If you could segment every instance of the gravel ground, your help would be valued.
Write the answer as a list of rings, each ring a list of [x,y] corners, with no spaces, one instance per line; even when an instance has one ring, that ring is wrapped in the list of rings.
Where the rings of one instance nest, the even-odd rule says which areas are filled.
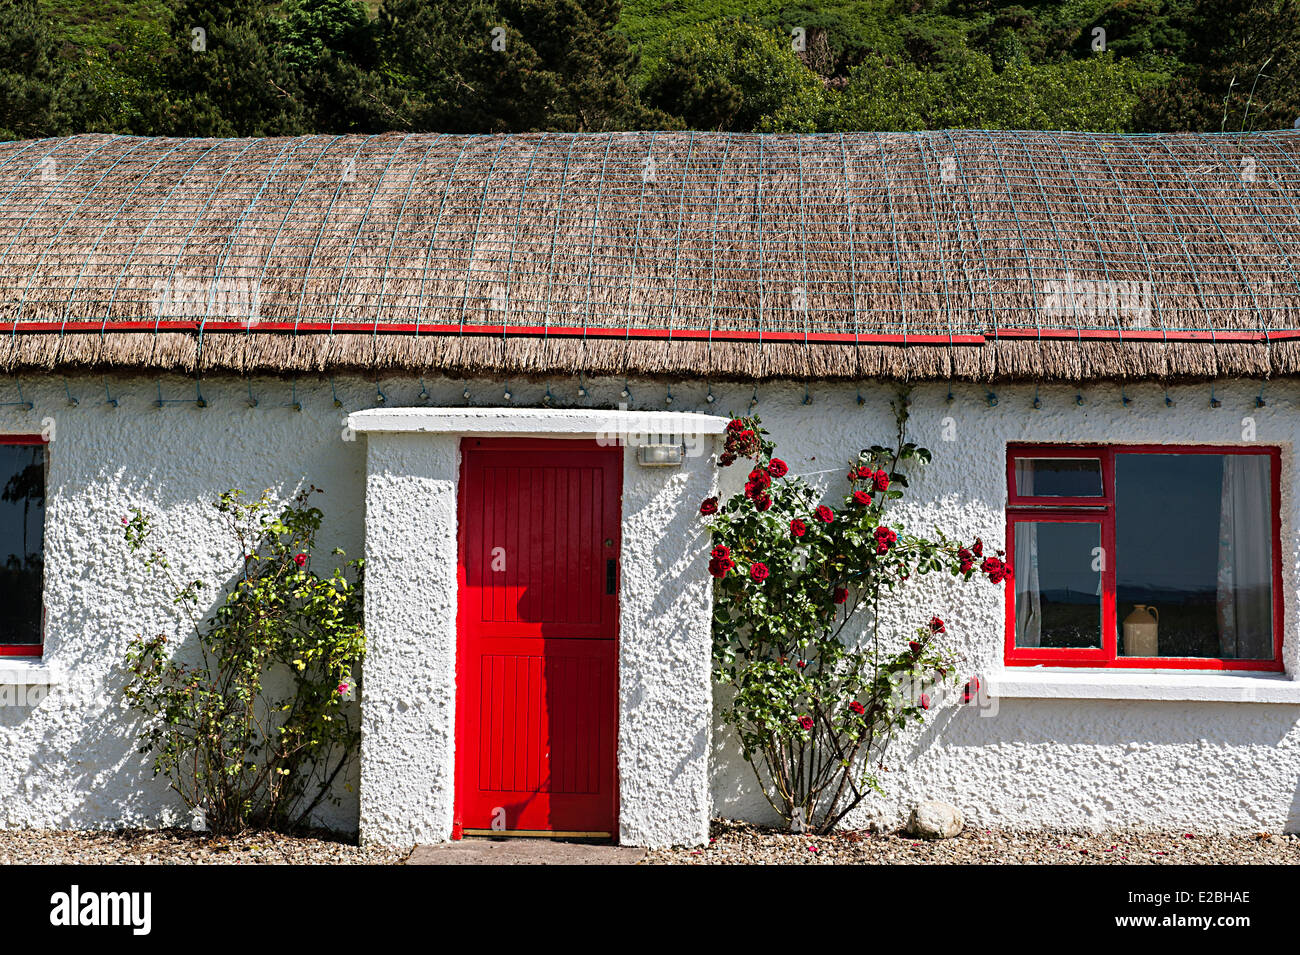
[[[1084,833],[1080,832],[1021,832],[969,828],[954,839],[928,842],[900,833],[840,832],[828,837],[813,837],[723,820],[714,824],[708,848],[653,850],[644,861],[649,864],[1087,864],[1300,864],[1300,836],[1261,833],[1247,836],[1226,836],[1171,832]]]
[[[181,829],[153,830],[85,831],[31,830],[0,830],[0,864],[398,864],[410,851],[378,846],[360,847],[327,835],[285,837],[274,833],[249,833],[233,837],[220,837]]]
[[[828,837],[815,837],[730,821],[717,821],[708,848],[653,850],[646,855],[645,864],[1061,864],[1300,864],[1300,836],[1261,833],[1249,836],[1225,836],[1170,832],[1086,833],[968,829],[952,840],[926,842],[901,833],[840,832]],[[0,830],[0,864],[402,864],[410,850],[378,846],[359,847],[326,835],[292,837],[269,833],[250,833],[235,837],[216,837],[183,829],[102,831]]]

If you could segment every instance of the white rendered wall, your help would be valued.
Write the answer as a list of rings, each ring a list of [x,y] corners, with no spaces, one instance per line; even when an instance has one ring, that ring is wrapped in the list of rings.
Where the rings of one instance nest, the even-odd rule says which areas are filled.
[[[901,741],[881,778],[887,796],[869,800],[849,823],[899,824],[916,801],[929,798],[951,801],[976,825],[1113,827],[1146,826],[1246,832],[1300,829],[1300,706],[1270,703],[1046,699],[997,699],[986,708],[950,707],[937,712],[924,730]],[[1296,672],[1297,568],[1300,564],[1294,447],[1300,430],[1300,393],[1292,383],[1269,384],[1263,391],[1266,407],[1254,407],[1259,382],[1218,384],[1219,408],[1210,408],[1210,386],[1170,388],[1171,408],[1158,386],[1128,386],[1126,408],[1118,386],[1041,387],[1039,411],[1033,408],[1034,386],[996,387],[997,406],[989,407],[986,387],[954,385],[951,403],[946,385],[917,386],[912,396],[910,438],[934,451],[934,463],[912,487],[896,516],[919,534],[938,526],[951,535],[1001,547],[1005,540],[1005,445],[1014,441],[1243,444],[1244,418],[1253,419],[1255,443],[1282,446],[1282,583],[1286,602],[1284,657],[1289,676]],[[803,404],[803,386],[760,387],[758,411],[794,472],[817,472],[833,498],[842,495],[847,452],[876,443],[889,444],[893,429],[889,387],[863,388],[864,406],[856,406],[854,388],[812,387],[812,404]],[[965,673],[994,673],[1000,668],[1004,633],[1004,590],[980,578],[964,585],[946,578],[918,578],[890,610],[908,628],[936,613],[943,617]],[[715,811],[719,816],[772,819],[728,732],[718,728],[714,775]],[[735,491],[745,477],[728,472],[722,487]]]
[[[457,568],[457,499],[460,442],[455,435],[385,434],[363,437],[369,450],[366,501],[366,596],[367,660],[362,687],[363,722],[360,817],[362,838],[372,843],[403,845],[449,839],[453,818],[455,747]]]
[[[103,382],[97,377],[68,380],[80,406],[68,407],[62,378],[21,380],[31,411],[0,404],[0,431],[36,433],[48,417],[58,426],[50,454],[46,549],[47,659],[65,681],[43,699],[0,707],[0,826],[109,826],[153,824],[178,818],[176,802],[137,752],[132,721],[121,705],[121,655],[131,635],[175,626],[168,597],[158,580],[144,576],[122,543],[120,517],[138,503],[152,511],[184,574],[206,575],[228,566],[210,500],[227,487],[272,488],[286,496],[304,479],[327,489],[321,554],[336,545],[357,556],[365,544],[366,439],[343,433],[342,415],[378,404],[373,380],[337,379],[343,410],[334,407],[330,382],[299,381],[294,412],[289,381],[255,380],[259,407],[248,408],[245,381],[205,381],[206,410],[185,403],[156,408],[156,378],[108,379],[119,408],[103,405]],[[918,798],[950,799],[976,824],[1117,826],[1139,825],[1236,831],[1300,829],[1300,706],[1270,703],[1002,699],[994,716],[971,709],[941,711],[923,732],[904,741],[882,782],[887,792],[858,817],[895,821]],[[1265,387],[1266,408],[1253,408],[1258,382],[1219,384],[1220,409],[1209,408],[1209,386],[1170,389],[1171,409],[1158,386],[1127,387],[1127,409],[1116,385],[1040,389],[1041,410],[1032,409],[1033,386],[996,387],[999,403],[990,409],[982,387],[957,385],[950,405],[945,385],[917,387],[911,435],[935,451],[935,462],[900,513],[910,527],[1004,540],[1005,444],[1019,440],[1242,443],[1242,418],[1255,419],[1257,441],[1283,447],[1283,556],[1287,673],[1295,673],[1298,547],[1294,447],[1300,426],[1300,388],[1286,381]],[[696,795],[703,779],[698,703],[682,704],[683,687],[697,689],[703,677],[693,651],[707,635],[705,550],[694,512],[711,472],[637,473],[631,464],[625,512],[625,593],[620,772],[624,780],[624,840],[652,843],[703,825]],[[837,496],[847,456],[857,448],[891,438],[890,386],[863,385],[861,407],[854,386],[813,386],[806,406],[802,384],[760,386],[758,410],[794,470],[818,475]],[[1003,634],[1003,593],[982,580],[961,586],[942,581],[909,591],[906,621],[940,612],[967,670],[989,672],[999,667]],[[376,822],[376,833],[408,841],[402,818],[420,817],[420,838],[441,838],[450,815],[424,779],[402,774],[401,734],[394,728],[386,759],[390,806],[391,823]],[[714,729],[712,813],[762,819],[770,813],[726,733]],[[439,674],[402,671],[403,695],[377,699],[383,655],[367,670],[364,691],[375,721],[418,708],[445,728],[455,716],[430,685]],[[712,405],[704,383],[672,383],[673,410],[745,412],[752,388],[714,383]],[[589,381],[589,398],[578,400],[574,380],[549,382],[560,405],[617,405],[622,381]],[[323,821],[354,830],[364,806],[355,773]],[[689,798],[676,805],[633,783],[642,767],[664,770]],[[417,378],[382,380],[390,407],[422,404]],[[429,379],[429,405],[460,405],[466,382]],[[632,381],[633,407],[664,410],[665,385]],[[510,382],[514,403],[537,408],[547,383]],[[472,404],[501,405],[502,383],[469,382]],[[446,458],[411,479],[425,488],[446,480]],[[164,378],[164,398],[191,397],[193,380]],[[368,555],[381,576],[386,558],[429,569],[420,555]],[[2,379],[0,403],[19,400],[14,380]],[[738,489],[744,474],[723,471],[724,488]],[[943,418],[952,417],[954,441],[942,441]],[[373,631],[372,648],[401,634]],[[647,543],[638,556],[627,544],[635,534]]]
[[[130,638],[162,631],[181,639],[184,633],[164,581],[128,552],[120,519],[138,505],[154,517],[157,541],[167,549],[180,578],[229,579],[234,556],[210,502],[223,490],[238,487],[255,494],[268,487],[287,499],[302,482],[326,489],[320,503],[326,515],[315,562],[331,562],[334,546],[360,557],[362,541],[364,445],[342,440],[341,415],[330,402],[328,385],[298,389],[305,410],[292,412],[288,382],[254,382],[259,407],[249,408],[246,383],[204,382],[205,410],[191,402],[157,407],[157,379],[108,379],[108,388],[119,407],[106,405],[102,379],[70,378],[67,389],[80,403],[70,408],[62,377],[22,381],[23,395],[35,408],[0,407],[0,432],[34,433],[53,426],[48,462],[45,556],[46,660],[59,679],[44,697],[26,687],[0,686],[0,749],[0,827],[109,827],[153,825],[185,818],[180,803],[137,751],[136,722],[122,704],[123,656]],[[319,821],[342,830],[356,830],[356,768],[339,786],[340,807],[326,806]],[[194,398],[194,380],[162,379],[163,398]],[[18,401],[14,380],[0,380],[0,401]],[[341,383],[342,395],[356,402],[374,391]],[[186,637],[182,652],[193,651],[193,639]]]

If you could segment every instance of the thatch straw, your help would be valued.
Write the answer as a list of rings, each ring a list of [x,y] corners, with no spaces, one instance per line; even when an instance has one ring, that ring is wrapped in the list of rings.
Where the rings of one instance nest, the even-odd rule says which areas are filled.
[[[787,343],[663,341],[446,335],[293,334],[206,334],[200,350],[196,333],[111,332],[100,333],[38,333],[0,334],[0,373],[27,374],[55,371],[168,371],[189,374],[400,374],[475,377],[543,378],[574,375],[754,381],[781,379],[859,381],[874,379],[978,381],[1198,380],[1300,376],[1300,340],[1260,343],[1144,342],[999,340],[982,346],[827,345]]]
[[[536,376],[576,373],[716,378],[1125,379],[1300,374],[1300,346],[1293,341],[1179,341],[1181,332],[1279,332],[1300,326],[1300,133],[1144,136],[946,132],[788,136],[661,133],[582,135],[312,137],[258,140],[189,140],[94,136],[0,144],[0,321],[17,324],[0,347],[0,368],[11,371],[75,367],[257,372],[397,371]],[[1170,340],[1130,342],[1013,337],[1024,331],[1164,331]],[[915,340],[920,336],[987,335],[988,345]]]

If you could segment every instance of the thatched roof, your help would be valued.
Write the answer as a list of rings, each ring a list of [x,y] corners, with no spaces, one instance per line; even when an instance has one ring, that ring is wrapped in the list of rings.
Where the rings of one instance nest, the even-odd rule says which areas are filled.
[[[94,135],[0,144],[0,323],[0,369],[121,367],[253,372],[343,371],[531,375],[584,373],[705,377],[1120,378],[1292,374],[1300,367],[1300,133],[1117,136],[1096,134],[942,131],[925,133],[770,136],[703,133],[465,136],[431,134],[236,140],[153,139]]]

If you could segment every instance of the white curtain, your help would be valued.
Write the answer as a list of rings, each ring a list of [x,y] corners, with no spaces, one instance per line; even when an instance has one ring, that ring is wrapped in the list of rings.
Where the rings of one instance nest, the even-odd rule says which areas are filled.
[[[1041,599],[1039,591],[1037,522],[1022,521],[1015,524],[1015,552],[1013,556],[1013,582],[1015,589],[1016,647],[1041,647]],[[1015,463],[1015,478],[1018,494],[1026,496],[1034,494],[1033,470],[1025,461],[1017,459]]]
[[[1041,647],[1041,599],[1039,590],[1037,522],[1022,521],[1015,524],[1014,586],[1015,590],[1016,645],[1020,647]]]
[[[1264,455],[1224,455],[1223,466],[1217,585],[1217,610],[1221,652],[1226,658],[1269,658],[1273,656],[1271,579],[1272,575],[1270,484],[1269,458]]]

